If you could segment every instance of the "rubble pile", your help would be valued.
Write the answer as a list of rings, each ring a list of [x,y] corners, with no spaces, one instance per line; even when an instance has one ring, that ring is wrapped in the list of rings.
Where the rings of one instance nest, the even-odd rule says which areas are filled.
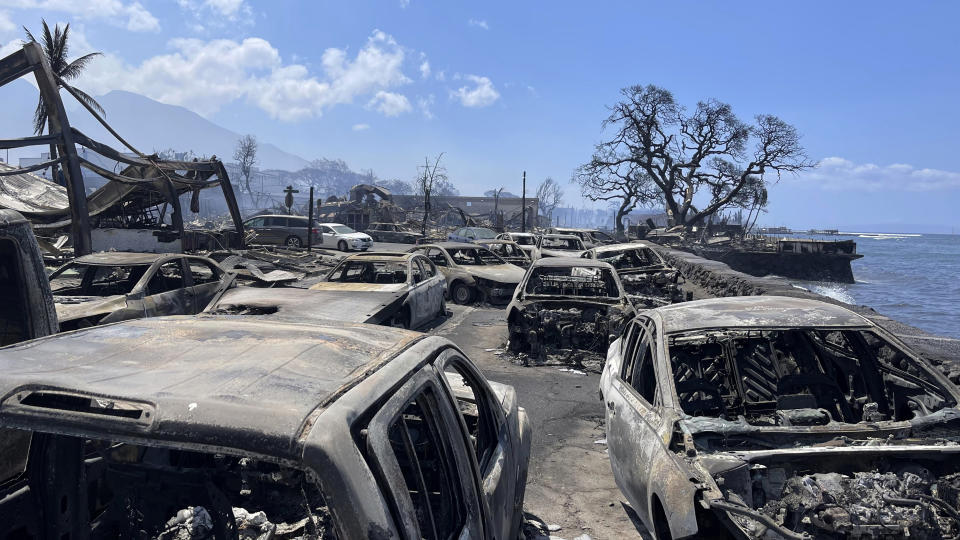
[[[791,530],[808,532],[819,537],[825,533],[860,538],[907,536],[914,538],[954,538],[960,531],[956,510],[960,485],[960,473],[937,478],[927,469],[918,466],[906,468],[900,472],[855,472],[850,475],[833,472],[793,476],[783,481],[779,497],[764,504],[759,510]],[[769,488],[774,482],[766,482],[764,488]]]

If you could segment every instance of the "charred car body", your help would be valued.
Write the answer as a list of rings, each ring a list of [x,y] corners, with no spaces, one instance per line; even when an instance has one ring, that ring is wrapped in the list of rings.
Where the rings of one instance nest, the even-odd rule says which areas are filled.
[[[0,427],[3,456],[0,471],[0,537],[7,538],[399,538],[515,538],[519,530],[530,442],[530,424],[511,387],[488,382],[458,348],[443,338],[378,326],[331,323],[321,326],[258,321],[247,318],[200,316],[128,321],[45,338],[0,349]]]
[[[494,304],[504,304],[508,302],[524,275],[524,270],[516,265],[510,264],[483,246],[476,244],[449,242],[442,242],[414,247],[408,252],[423,254],[433,262],[445,277],[451,299],[458,304],[468,304],[478,300]]]
[[[507,240],[512,241],[519,245],[521,249],[525,251],[530,259],[533,260],[533,252],[537,244],[539,235],[528,232],[507,232],[496,235],[496,239],[501,240]]]
[[[129,319],[169,315],[197,314],[203,310],[220,287],[226,273],[210,258],[188,255],[121,252],[101,252],[77,258],[59,268],[50,275],[50,284],[53,294],[61,331]]]
[[[423,234],[408,229],[401,225],[393,223],[371,223],[367,228],[365,232],[376,242],[388,242],[416,244],[423,238]]]
[[[559,227],[554,227],[547,230],[547,234],[572,235],[579,237],[587,248],[591,248],[609,244],[617,243],[615,238],[601,231],[594,229],[571,228]]]
[[[625,244],[616,244],[592,248],[584,253],[582,257],[608,262],[616,269],[625,290],[636,306],[656,307],[684,300],[684,292],[681,286],[683,279],[679,272],[666,263],[656,251],[644,243],[636,242]]]
[[[531,257],[534,261],[542,258],[555,257],[580,257],[587,249],[584,243],[579,236],[558,234],[545,234],[537,238],[537,242],[533,250]]]
[[[600,387],[605,402],[610,461],[617,484],[647,527],[659,538],[702,537],[781,538],[949,538],[960,534],[960,410],[956,409],[960,390],[888,332],[842,307],[806,299],[761,296],[702,300],[643,311],[610,348]]]
[[[0,299],[0,346],[6,345],[55,333],[58,329],[57,318],[40,251],[30,223],[20,213],[7,209],[0,209]]]
[[[531,261],[529,256],[525,250],[518,244],[514,241],[501,239],[493,239],[479,242],[508,263],[525,268],[529,266]]]
[[[393,325],[408,328],[416,328],[446,313],[445,294],[447,281],[432,262],[421,254],[399,253],[370,253],[350,256],[341,261],[321,282],[311,286],[310,290],[324,292],[332,302],[345,301],[339,306],[347,310],[341,313],[329,312],[332,319],[336,319],[352,311],[359,315],[362,311],[371,312],[365,315],[379,322],[389,321]],[[317,307],[321,311],[327,311],[332,305],[326,308],[321,297]],[[350,308],[350,301],[357,302]]]
[[[526,353],[538,358],[563,350],[577,350],[605,354],[609,343],[619,335],[623,326],[635,313],[612,266],[605,262],[579,258],[556,257],[533,261],[507,309],[510,351],[517,353]]]

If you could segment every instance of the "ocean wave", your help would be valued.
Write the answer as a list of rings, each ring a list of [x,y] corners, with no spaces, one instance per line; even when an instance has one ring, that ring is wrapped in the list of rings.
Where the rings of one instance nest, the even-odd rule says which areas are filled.
[[[831,283],[811,283],[803,285],[793,284],[794,287],[827,297],[831,298],[838,301],[854,305],[856,304],[856,299],[844,285]]]

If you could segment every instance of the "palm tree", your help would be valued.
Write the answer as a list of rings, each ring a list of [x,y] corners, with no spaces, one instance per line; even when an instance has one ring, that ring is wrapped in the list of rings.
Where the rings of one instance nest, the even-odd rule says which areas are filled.
[[[42,18],[43,33],[41,42],[24,26],[24,30],[29,41],[41,44],[45,55],[55,76],[58,86],[70,88],[80,100],[103,115],[104,111],[100,104],[91,96],[67,83],[80,75],[92,59],[103,54],[99,52],[90,53],[68,62],[68,47],[69,23],[61,30],[60,26],[56,25],[52,34],[46,21]],[[35,113],[34,122],[35,134],[41,135],[48,122],[47,107],[41,94]]]

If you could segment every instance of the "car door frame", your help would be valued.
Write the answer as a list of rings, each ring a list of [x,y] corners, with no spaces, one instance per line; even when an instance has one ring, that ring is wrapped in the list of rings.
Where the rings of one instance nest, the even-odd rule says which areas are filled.
[[[655,323],[647,317],[639,316],[633,320],[624,335],[627,339],[622,350],[621,362],[615,374],[611,374],[608,390],[604,394],[606,409],[608,448],[615,480],[623,493],[648,527],[653,525],[649,522],[650,508],[650,465],[655,457],[654,453],[662,446],[661,434],[663,426],[663,390],[659,383],[659,357]],[[639,355],[648,344],[655,383],[653,403],[648,402],[632,385],[638,365]],[[631,343],[636,343],[636,347],[631,349]]]
[[[149,294],[148,284],[159,271],[161,267],[174,261],[179,262],[183,281],[182,287],[178,289],[185,310],[185,314],[190,313],[193,303],[193,296],[191,291],[192,283],[192,275],[190,275],[189,268],[183,256],[178,256],[167,259],[162,259],[154,262],[141,278],[127,299],[128,306],[143,312],[143,317],[153,317],[173,314],[175,313],[164,313],[157,307],[162,307],[163,303],[158,303],[157,296],[169,295],[176,291],[172,290],[156,294]],[[164,298],[161,300],[168,300],[171,298]],[[137,309],[137,303],[141,309]]]
[[[407,302],[410,314],[410,328],[416,328],[428,320],[428,315],[433,314],[429,311],[430,305],[428,279],[422,268],[419,264],[416,257],[410,257],[407,261],[407,272],[408,276],[407,283],[410,289]],[[415,278],[415,272],[420,272],[421,279],[418,283]]]
[[[446,282],[443,275],[436,266],[426,256],[418,254],[414,259],[420,266],[423,273],[426,278],[427,288],[427,297],[429,301],[429,307],[427,308],[428,320],[440,312],[446,291]],[[433,276],[428,276],[428,268],[433,272]]]
[[[397,523],[397,529],[402,530],[406,538],[421,538],[415,516],[414,506],[396,456],[390,444],[388,432],[390,427],[410,402],[429,388],[436,398],[434,402],[443,422],[438,431],[442,434],[450,434],[459,428],[461,437],[446,437],[446,450],[452,454],[459,482],[452,482],[452,486],[458,486],[466,509],[465,524],[457,538],[483,538],[486,528],[483,499],[480,495],[472,448],[466,444],[466,436],[459,413],[454,409],[444,382],[440,378],[434,365],[422,365],[389,397],[372,417],[366,427],[366,444],[371,467],[382,483],[391,492],[384,495],[392,504],[392,514]]]
[[[185,256],[184,259],[191,282],[190,291],[192,298],[192,314],[200,313],[212,299],[216,292],[220,287],[226,272],[212,260],[208,260],[202,257],[194,256]],[[216,279],[207,283],[197,284],[193,279],[193,274],[190,268],[191,261],[208,266],[214,273]]]
[[[447,391],[450,398],[455,405],[457,397],[445,376],[446,366],[455,364],[468,374],[478,388],[474,388],[474,396],[481,392],[488,409],[492,415],[496,432],[496,445],[490,455],[485,456],[482,463],[476,452],[472,452],[473,460],[486,515],[486,522],[492,527],[497,523],[503,524],[504,529],[496,531],[495,538],[510,538],[514,510],[513,503],[517,498],[518,482],[521,464],[517,462],[517,452],[513,442],[519,440],[519,433],[512,432],[500,402],[485,378],[471,361],[461,352],[450,347],[441,353],[433,363],[438,375]],[[474,448],[462,417],[460,414],[461,430],[468,448]],[[511,503],[508,507],[505,502]]]

